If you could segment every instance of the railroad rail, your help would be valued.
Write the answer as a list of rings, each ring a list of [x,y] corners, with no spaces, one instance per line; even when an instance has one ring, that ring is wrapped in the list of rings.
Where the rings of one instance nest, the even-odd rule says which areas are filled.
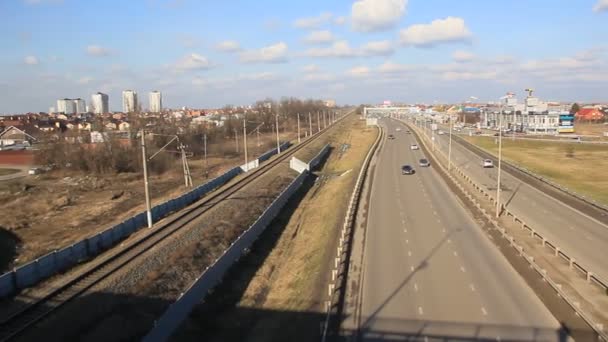
[[[39,299],[21,308],[0,321],[0,341],[8,341],[20,336],[35,325],[71,301],[79,297],[100,282],[123,268],[143,255],[152,248],[176,233],[188,227],[189,223],[261,176],[274,167],[284,162],[288,162],[290,157],[327,133],[329,129],[354,113],[350,112],[337,119],[333,124],[304,140],[299,144],[276,156],[266,163],[231,182],[188,207],[168,217],[148,233],[138,237],[120,248],[112,248],[109,252],[94,259],[80,271],[62,284]]]

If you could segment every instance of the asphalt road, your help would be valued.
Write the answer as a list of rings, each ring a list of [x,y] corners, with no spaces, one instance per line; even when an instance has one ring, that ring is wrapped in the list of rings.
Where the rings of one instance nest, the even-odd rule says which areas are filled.
[[[363,275],[360,304],[359,337],[363,340],[436,339],[479,339],[529,341],[560,341],[557,321],[485,235],[433,168],[420,168],[417,161],[423,157],[421,150],[413,151],[408,147],[414,142],[414,136],[394,131],[398,124],[392,121],[381,120],[381,124],[387,126],[387,135],[393,133],[397,139],[386,141],[379,155],[372,187],[363,260]],[[402,164],[412,164],[417,171],[415,175],[401,175]]]
[[[608,244],[608,226],[547,195],[533,187],[512,176],[506,172],[502,172],[501,183],[502,194],[501,199],[509,210],[522,219],[537,231],[603,279],[608,279],[608,259],[605,251]],[[475,182],[489,190],[496,191],[497,175],[497,168],[481,168],[481,158],[453,140],[452,145],[452,159],[454,163],[472,178]],[[437,145],[435,145],[447,154],[449,138],[448,134],[441,135],[435,134]]]
[[[10,180],[24,177],[28,176],[28,171],[30,167],[29,166],[17,165],[0,164],[0,168],[14,169],[19,170],[18,172],[6,175],[0,176],[0,181]]]

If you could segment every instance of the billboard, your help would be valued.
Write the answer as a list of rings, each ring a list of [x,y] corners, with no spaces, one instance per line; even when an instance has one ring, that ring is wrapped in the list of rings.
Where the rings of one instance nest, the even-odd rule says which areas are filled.
[[[560,114],[559,119],[558,133],[573,133],[574,131],[574,118],[575,120],[574,114],[566,113],[564,114]]]

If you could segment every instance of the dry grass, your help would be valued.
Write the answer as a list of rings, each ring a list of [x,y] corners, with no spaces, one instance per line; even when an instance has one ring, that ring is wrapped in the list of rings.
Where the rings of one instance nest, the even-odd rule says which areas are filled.
[[[580,194],[587,196],[601,203],[608,204],[608,175],[606,171],[608,167],[608,145],[544,142],[540,141],[528,141],[503,139],[503,155],[506,160],[526,168]],[[465,137],[466,140],[475,144],[496,155],[498,148],[494,138],[486,137]]]
[[[603,132],[608,132],[608,124],[589,123],[585,123],[577,122],[575,125],[575,132],[576,134],[585,135],[592,135],[603,136]]]

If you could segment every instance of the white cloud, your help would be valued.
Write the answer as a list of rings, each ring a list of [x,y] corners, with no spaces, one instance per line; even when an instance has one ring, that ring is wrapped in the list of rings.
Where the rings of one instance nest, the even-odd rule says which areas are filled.
[[[284,42],[280,42],[275,44],[258,49],[257,50],[245,51],[240,54],[240,61],[244,63],[279,63],[287,61],[288,45]]]
[[[392,42],[387,40],[381,41],[373,41],[368,43],[362,47],[362,53],[365,55],[375,55],[386,56],[394,53],[394,48]]]
[[[97,45],[88,45],[86,49],[87,54],[94,56],[100,57],[101,56],[107,56],[110,54],[110,50],[101,46]]]
[[[346,17],[342,16],[339,16],[333,19],[335,20],[333,21],[335,25],[342,25],[346,23]]]
[[[406,64],[402,64],[396,63],[389,61],[387,61],[378,67],[378,71],[382,73],[401,73],[413,70],[417,66]]]
[[[422,47],[427,47],[442,43],[453,42],[464,42],[469,41],[472,35],[462,18],[454,17],[446,17],[448,18],[434,20],[429,24],[419,24],[413,25],[400,31],[400,40],[401,44]]]
[[[369,75],[370,71],[370,70],[368,67],[364,66],[357,66],[347,71],[347,74],[353,77],[364,77]]]
[[[192,53],[185,56],[174,64],[174,69],[178,71],[193,70],[198,70],[207,69],[211,68],[211,64],[208,59],[204,56],[200,55],[196,53]]]
[[[452,56],[453,60],[457,62],[469,62],[474,60],[475,59],[475,55],[473,53],[465,51],[460,50],[456,51],[452,54]]]
[[[317,31],[313,31],[308,34],[303,40],[305,43],[312,44],[325,44],[333,42],[335,39],[331,31],[327,30],[319,30]]]
[[[216,45],[217,50],[225,52],[237,52],[241,50],[240,44],[239,43],[235,41],[228,40],[220,43]]]
[[[294,26],[298,28],[309,29],[316,28],[329,22],[333,15],[329,12],[322,12],[319,16],[313,17],[299,18],[294,22]]]
[[[311,57],[334,57],[345,58],[354,57],[359,55],[358,51],[352,48],[347,41],[343,40],[334,42],[331,46],[324,48],[312,48],[306,51],[304,55]]]
[[[608,10],[608,0],[598,0],[593,9],[596,12],[600,12]]]
[[[314,64],[310,64],[303,67],[302,70],[307,73],[310,73],[317,72],[321,69],[316,65]]]
[[[449,71],[442,74],[442,78],[449,81],[466,80],[492,80],[496,79],[498,75],[496,71],[472,72],[462,71],[464,72]]]
[[[352,20],[351,19],[352,27],[355,31],[366,32],[385,30],[395,26],[403,15],[405,14],[408,0],[359,0],[352,4],[351,12]]]
[[[24,58],[23,62],[28,65],[38,65],[39,63],[39,61],[37,57],[32,55],[29,55]]]

